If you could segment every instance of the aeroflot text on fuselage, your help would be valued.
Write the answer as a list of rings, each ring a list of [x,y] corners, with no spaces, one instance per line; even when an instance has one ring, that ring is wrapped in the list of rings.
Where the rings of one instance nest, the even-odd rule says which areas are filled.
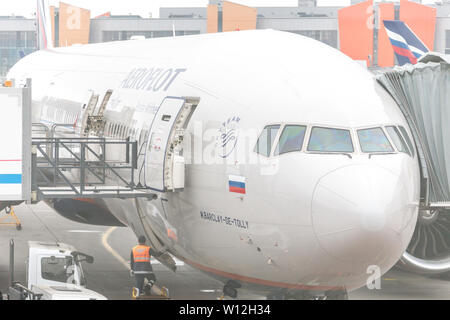
[[[176,79],[180,74],[187,71],[187,69],[179,68],[180,69],[166,68],[159,68],[155,67],[150,69],[146,68],[137,68],[132,70],[128,75],[122,82],[120,87],[124,89],[130,89],[152,91],[161,91],[159,90],[167,91]]]

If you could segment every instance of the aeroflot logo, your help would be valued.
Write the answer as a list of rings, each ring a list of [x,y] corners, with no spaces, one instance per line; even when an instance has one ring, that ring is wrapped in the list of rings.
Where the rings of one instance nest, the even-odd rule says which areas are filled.
[[[127,77],[122,82],[120,87],[126,89],[130,89],[152,91],[167,91],[178,77],[182,73],[186,72],[188,69],[158,68],[155,67],[150,69],[144,68],[137,68],[131,71]]]
[[[230,118],[222,124],[222,127],[220,128],[219,155],[222,158],[226,158],[235,150],[239,135],[239,126],[240,118],[236,116]]]

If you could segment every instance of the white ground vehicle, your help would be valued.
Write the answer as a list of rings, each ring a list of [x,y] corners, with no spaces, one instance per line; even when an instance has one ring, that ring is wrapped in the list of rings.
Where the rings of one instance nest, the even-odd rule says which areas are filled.
[[[29,241],[29,253],[27,265],[27,286],[24,286],[14,281],[14,244],[11,240],[11,284],[8,297],[11,300],[106,300],[106,297],[86,288],[86,281],[81,264],[81,262],[85,261],[92,264],[94,260],[92,257],[77,251],[74,247],[69,245],[60,243],[56,244]]]

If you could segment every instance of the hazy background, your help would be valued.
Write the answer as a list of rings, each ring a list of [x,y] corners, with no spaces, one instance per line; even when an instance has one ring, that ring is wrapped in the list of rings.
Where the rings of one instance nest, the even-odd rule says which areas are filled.
[[[63,2],[91,10],[91,13],[93,17],[109,11],[114,15],[119,15],[138,14],[147,19],[151,13],[154,18],[159,17],[159,7],[206,7],[208,0],[116,0],[67,0]],[[35,11],[36,4],[36,0],[22,0],[6,1],[2,0],[0,6],[0,15],[7,16],[14,14],[28,17],[32,17]],[[276,7],[285,6],[298,6],[298,0],[230,0],[233,2],[250,6],[272,6]],[[318,0],[319,6],[342,6],[350,4],[350,0]],[[60,1],[56,0],[50,0],[50,5],[57,5]],[[434,0],[424,0],[423,3],[434,3]]]

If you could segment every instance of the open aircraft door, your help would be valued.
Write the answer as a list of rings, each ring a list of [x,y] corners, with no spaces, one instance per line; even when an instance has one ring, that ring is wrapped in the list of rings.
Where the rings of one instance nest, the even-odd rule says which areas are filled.
[[[160,106],[155,116],[148,135],[147,149],[145,159],[145,179],[146,187],[160,192],[175,191],[184,189],[184,159],[182,156],[182,145],[184,134],[190,119],[201,99],[195,98],[166,97]]]

